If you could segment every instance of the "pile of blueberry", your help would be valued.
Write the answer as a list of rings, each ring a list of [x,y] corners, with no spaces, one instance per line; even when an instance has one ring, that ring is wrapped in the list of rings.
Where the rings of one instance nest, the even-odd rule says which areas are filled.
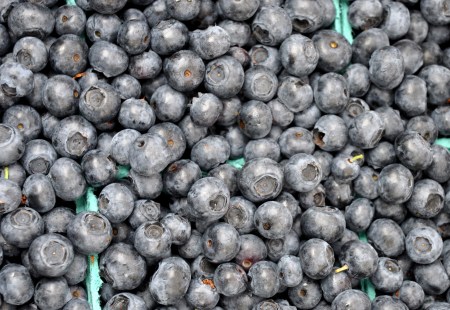
[[[93,308],[88,302],[85,283],[90,258],[98,253],[101,285],[101,304],[104,310],[189,309],[273,310],[304,309],[363,310],[450,309],[450,151],[434,142],[450,134],[450,0],[350,0],[347,17],[354,35],[353,43],[331,28],[337,14],[332,0],[80,0],[71,5],[58,0],[0,0],[0,310],[85,310]],[[98,211],[76,212],[76,202],[92,189],[97,197]],[[125,166],[131,169],[126,177],[119,179],[116,174]]]

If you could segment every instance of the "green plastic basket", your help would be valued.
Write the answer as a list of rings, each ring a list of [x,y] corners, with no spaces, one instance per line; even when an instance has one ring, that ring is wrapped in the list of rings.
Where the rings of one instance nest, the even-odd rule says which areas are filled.
[[[100,289],[103,283],[99,275],[98,259],[97,255],[91,255],[87,257],[88,261],[88,268],[85,283],[89,302],[91,306],[92,310],[101,310],[100,297]],[[336,10],[336,18],[332,28],[340,33],[352,44],[353,41],[352,29],[347,19],[348,7],[348,0],[333,0]],[[89,187],[85,195],[76,201],[76,209],[77,213],[85,211],[98,211],[97,198],[94,192],[94,188]],[[368,278],[361,280],[361,288],[369,297],[372,301],[376,296],[375,288]],[[227,161],[227,163],[238,169],[242,169],[245,163],[244,158],[239,158],[239,159]],[[124,178],[128,175],[129,169],[128,167],[120,166],[116,177],[119,179]],[[438,139],[435,143],[450,149],[450,139]],[[367,238],[365,232],[359,234],[359,239],[363,241],[367,242]],[[67,5],[76,5],[75,0],[66,0]],[[8,174],[8,169],[6,166],[4,174],[6,179]]]

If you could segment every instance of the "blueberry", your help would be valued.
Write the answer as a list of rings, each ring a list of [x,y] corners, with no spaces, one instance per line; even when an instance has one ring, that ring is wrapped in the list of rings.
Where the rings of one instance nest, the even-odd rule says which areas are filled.
[[[403,3],[395,2],[389,2],[383,5],[383,21],[379,26],[388,36],[390,40],[396,40],[402,37],[408,32],[410,24],[410,14],[408,9]]]
[[[125,292],[123,293],[119,293],[111,297],[104,307],[105,310],[146,310],[146,305],[144,299],[134,294]]]
[[[298,308],[311,309],[318,305],[322,297],[322,292],[319,283],[305,276],[304,277],[300,284],[294,287],[288,289],[288,295],[289,299],[292,303],[294,305]]]
[[[117,15],[113,14],[104,14],[94,13],[87,19],[86,26],[86,34],[90,41],[93,42],[103,40],[111,42],[115,42],[116,41],[119,29],[122,22]]]
[[[261,205],[255,212],[254,218],[254,222],[255,226],[261,235],[266,238],[271,239],[277,239],[282,238],[287,235],[292,227],[292,223],[293,221],[292,216],[287,208],[282,204],[278,202],[273,201],[269,201]]]
[[[365,30],[376,27],[383,21],[383,7],[380,1],[364,1],[361,0],[352,2],[349,8],[348,15],[348,19],[353,29],[358,29]]]
[[[430,65],[421,69],[418,75],[421,78],[426,82],[427,88],[427,94],[428,102],[434,105],[445,105],[450,95],[450,90],[444,85],[448,85],[450,78],[450,69],[443,66],[437,65]]]
[[[96,149],[87,152],[83,157],[81,162],[81,166],[85,176],[86,182],[92,186],[97,187],[106,185],[114,181],[118,170],[116,164],[110,156],[106,152]]]
[[[2,294],[2,298],[3,302],[12,305],[22,305],[26,303],[33,297],[34,291],[33,282],[29,273],[27,269],[23,266],[18,264],[14,264],[10,263],[3,266],[3,267],[0,271],[0,293]],[[2,306],[8,307],[8,305],[3,304]]]
[[[415,280],[422,288],[426,294],[437,295],[444,293],[448,288],[450,284],[449,278],[440,260],[436,260],[436,261],[430,264],[423,265],[421,264],[416,264],[413,271]]]
[[[449,23],[450,19],[448,15],[449,11],[449,8],[447,4],[444,0],[430,1],[432,0],[426,0],[420,3],[420,9],[423,16],[430,24],[435,25],[445,25]]]
[[[25,199],[25,204],[32,207],[35,210],[41,213],[47,212],[54,208],[56,200],[55,193],[53,187],[49,178],[45,174],[38,173],[29,176],[24,182],[22,191],[23,199]]]
[[[285,3],[284,7],[290,17],[292,22],[293,30],[302,33],[311,33],[317,30],[323,26],[324,20],[327,16],[323,14],[323,9],[321,3],[318,1],[314,2],[302,0],[302,1],[289,0]]]
[[[270,101],[274,97],[277,92],[278,84],[278,80],[275,74],[269,69],[265,67],[261,66],[253,66],[245,72],[245,76],[243,88],[243,92],[245,97],[251,100],[257,100],[265,102]]]
[[[151,97],[150,101],[150,105],[153,109],[158,119],[162,121],[178,121],[183,117],[188,101],[187,97],[182,93],[172,88],[168,85],[162,85],[161,87],[157,88]]]
[[[305,83],[300,79],[292,76],[288,76],[280,82],[277,93],[278,99],[283,104],[291,111],[295,113],[301,112],[307,110],[311,105],[313,101],[313,91],[310,85]],[[274,114],[274,119],[276,117]]]
[[[97,143],[97,134],[95,129],[91,123],[83,117],[75,114],[74,116],[70,116],[60,121],[55,129],[55,133],[52,137],[52,143],[56,151],[61,155],[74,159],[78,159],[85,155],[87,152],[95,147]]]
[[[446,136],[450,135],[450,123],[448,120],[448,115],[450,115],[450,108],[446,106],[442,107],[439,107],[434,110],[431,115],[432,118],[438,130],[441,135]]]
[[[230,46],[236,46],[241,47],[245,46],[249,42],[251,35],[251,27],[247,23],[228,19],[224,19],[217,25],[224,29],[229,34],[230,40]]]
[[[129,151],[134,141],[140,136],[139,132],[133,129],[124,129],[115,134],[111,142],[111,146],[110,155],[114,161],[115,161],[119,164],[124,165],[129,165],[130,161],[129,155]]]
[[[382,137],[385,129],[385,125],[383,120],[377,112],[373,111],[368,111],[362,113],[353,119],[355,120],[350,124],[348,134],[349,132],[349,138],[353,145],[360,147],[364,149],[370,149],[376,147],[376,146]]]
[[[396,158],[395,149],[392,144],[388,142],[382,141],[376,147],[369,150],[365,153],[365,159],[368,164],[375,169],[379,169],[394,163],[396,162]]]
[[[342,76],[338,74],[334,73],[328,73],[321,76],[318,80],[317,84],[314,88],[314,96],[317,107],[324,113],[336,114],[342,112],[348,103],[349,99],[348,85],[346,79]]]
[[[126,74],[122,74],[113,79],[112,83],[111,84],[119,95],[121,99],[124,99],[139,98],[139,97],[141,93],[141,85],[138,80],[130,75]]]
[[[334,178],[333,176],[329,176],[323,185],[324,185],[326,197],[331,205],[335,207],[344,207],[349,204],[350,204],[354,197],[354,192],[353,187],[351,182],[343,182],[339,180]]]
[[[67,235],[77,252],[88,255],[102,253],[108,246],[112,239],[112,228],[110,222],[102,215],[98,213],[89,211],[85,211],[77,214],[73,221],[68,224],[67,231]],[[97,236],[94,239],[93,236]]]
[[[96,0],[92,1],[89,1],[89,7],[95,11],[102,14],[113,14],[119,11],[126,5],[127,1],[121,0],[110,1],[102,0]]]
[[[238,265],[234,263],[222,263],[215,269],[214,274],[214,283],[217,289],[217,292],[225,296],[235,296],[242,293],[246,290],[248,284],[248,280],[247,275],[244,270]]]
[[[3,25],[1,26],[0,27],[0,34],[1,42],[2,42],[0,46],[0,56],[4,56],[10,49],[11,45],[11,39],[6,27]]]
[[[348,182],[352,181],[358,177],[360,173],[360,165],[358,162],[362,160],[353,160],[354,157],[341,154],[334,157],[331,166],[331,172],[335,179],[339,180],[343,182]]]
[[[28,253],[29,260],[33,270],[42,276],[49,277],[58,277],[64,275],[69,269],[74,259],[74,250],[71,242],[65,237],[61,235],[53,233],[45,234],[38,237],[32,242],[29,248]]]
[[[279,161],[281,156],[280,151],[280,146],[272,139],[260,139],[258,140],[253,140],[249,141],[245,147],[244,153],[244,157],[246,161],[256,158],[269,158],[275,161]]]
[[[55,75],[47,80],[42,89],[42,102],[45,108],[53,115],[57,117],[64,117],[74,115],[78,108],[78,103],[81,91],[78,83],[66,75]]]
[[[254,228],[253,218],[255,213],[256,207],[253,203],[247,200],[240,196],[235,196],[230,199],[230,205],[228,209],[226,214],[224,215],[224,219],[227,223],[232,225],[238,232],[242,234],[251,232]]]
[[[239,127],[244,134],[249,137],[255,139],[261,138],[265,137],[269,133],[272,126],[272,116],[270,108],[267,105],[260,101],[252,100],[245,103],[240,110],[238,118]]]
[[[163,183],[161,175],[159,173],[153,174],[149,176],[144,176],[139,174],[133,170],[130,171],[128,178],[131,188],[137,197],[141,199],[153,199],[159,196],[163,189]]]
[[[119,75],[123,73],[127,69],[129,62],[129,58],[126,52],[120,47],[112,43],[105,41],[96,41],[91,47],[89,51],[89,61],[92,67],[96,70],[102,73],[107,77],[114,77]]]
[[[166,0],[156,0],[147,6],[143,12],[145,16],[150,27],[152,28],[158,25],[159,22],[169,19],[170,17],[166,4]]]
[[[402,112],[409,116],[417,116],[424,113],[426,111],[427,101],[426,96],[427,92],[426,88],[426,84],[423,80],[416,76],[406,76],[403,81],[397,89],[395,93],[395,101],[396,105],[400,108]]]
[[[196,181],[200,179],[201,175],[201,171],[199,167],[195,162],[188,160],[181,160],[171,164],[167,169],[163,176],[164,188],[169,194],[175,197],[180,197],[187,196],[188,192],[191,187]]]
[[[412,195],[408,201],[406,205],[409,211],[416,216],[422,218],[431,218],[437,215],[441,211],[444,206],[444,191],[441,185],[435,181],[428,179],[422,179],[415,184],[413,190]]]
[[[85,13],[82,8],[72,5],[63,5],[56,10],[55,15],[55,30],[58,35],[71,34],[77,35],[81,35],[84,31],[86,23],[86,17]]]
[[[312,39],[318,51],[319,57],[318,68],[323,70],[326,72],[335,72],[339,71],[343,69],[350,63],[352,55],[352,51],[350,43],[343,36],[337,32],[333,30],[321,30],[314,35]]]
[[[88,57],[88,44],[78,36],[73,34],[66,34],[68,35],[63,35],[56,39],[50,47],[48,52],[49,54],[49,64],[51,65],[52,69],[59,73],[73,76],[85,70],[88,63],[87,55]]]
[[[347,135],[348,130],[346,125],[342,118],[334,115],[324,115],[318,119],[314,126],[314,128],[312,132],[313,134],[314,143],[322,149],[326,151],[336,151],[342,149],[346,145],[348,140]]]
[[[204,255],[213,263],[220,263],[229,261],[233,259],[237,254],[239,250],[241,241],[239,234],[235,228],[231,225],[226,223],[215,223],[217,224],[210,225],[204,233],[202,237],[203,251]]]
[[[78,163],[73,160],[69,158],[61,158],[56,160],[52,167],[51,167],[48,175],[56,194],[56,196],[66,201],[73,201],[79,198],[85,193],[87,185],[84,176],[82,175],[82,171],[81,167]]]
[[[19,63],[13,62],[5,63],[0,66],[0,85],[3,93],[8,96],[13,97],[23,97],[30,94],[33,90],[34,84],[33,72],[23,65]]]
[[[263,241],[258,236],[251,234],[245,234],[240,236],[241,242],[240,249],[238,253],[235,258],[236,263],[246,270],[247,270],[255,263],[262,260],[266,259],[267,255],[267,248]]]
[[[344,272],[336,272],[337,268],[333,267],[332,271],[326,277],[322,279],[320,284],[323,294],[324,299],[329,302],[333,302],[340,293],[352,289],[352,284],[350,276]]]
[[[330,207],[311,207],[302,214],[301,220],[301,224],[302,232],[307,236],[315,238],[320,238],[328,242],[332,242],[336,241],[341,238],[344,232],[345,226],[345,217],[338,209]]]
[[[339,259],[342,265],[347,265],[348,267],[347,273],[353,278],[362,279],[370,276],[375,273],[378,265],[378,255],[374,248],[369,244],[363,242],[359,240],[351,240],[346,243],[341,247]]]
[[[214,95],[209,93],[204,94],[199,94],[199,96],[192,99],[192,103],[190,109],[190,115],[192,120],[196,125],[200,126],[209,127],[213,125],[217,120],[222,112],[223,106],[221,100]]]
[[[85,256],[81,254],[75,253],[74,258],[67,271],[64,275],[64,276],[67,281],[69,285],[75,285],[80,283],[85,279],[87,271],[88,264],[87,260]],[[73,297],[73,292],[72,295]]]
[[[378,185],[379,173],[374,170],[370,167],[366,166],[362,166],[360,170],[358,177],[353,181],[354,189],[355,193],[360,196],[364,198],[371,199],[376,199],[379,195],[378,189]]]
[[[325,189],[322,184],[320,184],[312,190],[307,192],[303,192],[298,195],[300,206],[304,209],[308,209],[312,207],[324,207],[325,205]]]
[[[234,58],[230,56],[223,56],[209,62],[206,66],[205,70],[202,70],[202,79],[204,77],[204,84],[206,89],[220,98],[231,98],[237,95],[240,91],[244,83],[244,70],[241,64]]]
[[[189,304],[196,308],[212,308],[216,306],[219,301],[220,296],[214,284],[215,283],[210,283],[211,279],[202,279],[198,278],[196,279],[192,279],[185,297]]]
[[[300,153],[291,157],[284,167],[285,183],[295,190],[301,192],[307,192],[312,190],[318,185],[322,178],[322,173],[321,166],[314,156]]]
[[[416,10],[411,10],[410,13],[410,25],[407,33],[405,37],[417,43],[421,43],[426,39],[429,29],[429,24],[424,18],[421,12]]]
[[[425,171],[428,177],[438,182],[442,183],[448,181],[450,178],[450,166],[448,165],[450,162],[450,152],[442,146],[434,145],[430,148],[432,149],[433,160],[431,165]]]
[[[200,12],[201,5],[202,1],[198,0],[184,0],[180,1],[172,0],[166,0],[166,4],[167,10],[170,16],[175,19],[182,21],[186,21],[194,19]]]
[[[201,255],[202,251],[202,246],[201,241],[202,237],[201,233],[196,230],[192,230],[189,238],[186,242],[186,243],[178,247],[178,252],[181,257],[187,259],[193,259]]]
[[[378,28],[371,28],[373,29],[366,30],[357,35],[354,39],[352,46],[353,53],[352,56],[352,62],[362,64],[368,67],[372,54],[378,49],[384,47],[389,46],[389,39],[386,33],[382,30]]]
[[[88,120],[96,124],[113,120],[119,112],[121,105],[119,94],[110,84],[103,82],[98,82],[93,85],[83,90],[80,97],[79,104],[80,113]]]
[[[204,79],[205,71],[205,66],[201,58],[194,52],[187,50],[180,50],[164,60],[163,69],[170,86],[179,91],[191,91],[198,87]]]
[[[433,158],[431,149],[430,145],[419,133],[412,131],[405,131],[398,136],[395,140],[395,149],[397,157],[404,166],[412,170],[423,170],[430,166]]]
[[[44,222],[38,212],[33,209],[27,207],[23,207],[15,210],[9,213],[2,218],[1,225],[1,232],[4,239],[9,243],[19,248],[28,248],[33,240],[44,233]]]
[[[202,139],[193,146],[191,152],[191,159],[198,164],[200,168],[207,171],[216,167],[227,160],[230,156],[230,145],[225,138],[221,136],[213,135]]]
[[[13,52],[14,58],[17,62],[22,64],[27,68],[34,72],[39,72],[46,66],[47,62],[47,50],[44,43],[40,39],[33,37],[24,37],[16,42],[14,46]]]
[[[146,258],[158,258],[163,257],[165,253],[169,250],[172,242],[172,239],[170,230],[160,223],[156,221],[146,221],[139,226],[136,230],[134,236],[134,246],[139,253]]]
[[[361,232],[366,230],[370,225],[372,221],[374,216],[375,210],[371,201],[367,199],[363,198],[358,198],[353,201],[350,205],[345,208],[345,212],[346,226],[350,229],[356,232]]]
[[[401,286],[403,282],[403,274],[401,268],[396,260],[384,257],[380,257],[377,269],[374,274],[371,275],[370,280],[374,285],[376,289],[382,291],[380,292],[392,293],[398,290]]]
[[[394,142],[396,138],[400,135],[405,131],[405,127],[399,111],[395,110],[390,107],[380,107],[375,110],[378,115],[384,123],[384,127],[383,138],[391,142]]]
[[[69,287],[65,278],[61,277],[55,278],[44,278],[37,283],[35,288],[34,301],[39,308],[54,309],[60,309],[71,299]]]
[[[118,183],[111,183],[103,188],[98,197],[98,202],[99,212],[104,216],[112,223],[121,223],[129,217],[133,211],[134,205],[134,198],[132,193],[125,185]]]
[[[434,121],[431,117],[423,115],[420,116],[412,117],[406,125],[406,131],[415,131],[419,133],[426,141],[430,143],[434,142],[438,135],[438,130]],[[432,145],[432,151],[434,150]]]
[[[171,233],[172,240],[172,244],[179,245],[183,245],[188,241],[191,234],[191,224],[186,218],[174,213],[169,213],[161,219],[161,224],[163,224]]]
[[[146,50],[150,43],[150,30],[146,20],[129,20],[121,24],[118,32],[117,41],[118,45],[124,49],[129,55],[134,55],[142,53]]]
[[[292,228],[284,238],[276,239],[266,239],[267,255],[270,260],[276,262],[284,255],[293,255],[298,253],[300,246],[299,239],[299,235]]]
[[[286,40],[284,40],[280,47],[280,57],[283,67],[292,75],[299,77],[305,76],[311,74],[317,66],[319,61],[319,52],[311,39],[299,34],[290,35]],[[293,25],[295,30],[296,26],[294,21]],[[305,1],[301,1],[304,3],[309,3]]]
[[[389,257],[394,257],[400,255],[405,249],[405,236],[402,230],[399,225],[392,220],[388,219],[378,219],[373,221],[369,228],[367,232],[367,237],[370,243],[373,244],[374,248],[378,250],[380,254]]]
[[[336,310],[344,308],[344,307],[350,310],[368,310],[372,309],[370,299],[366,294],[361,291],[353,289],[349,289],[342,292],[333,300],[331,307],[332,310]]]
[[[86,310],[90,309],[90,305],[89,305],[88,301],[81,299],[72,299],[64,306],[63,310]]]
[[[402,284],[399,290],[399,298],[408,308],[413,310],[421,307],[424,301],[425,294],[422,288],[417,282],[405,280]]]
[[[263,6],[258,12],[253,20],[252,24],[252,28],[253,34],[257,40],[262,44],[270,46],[275,46],[283,42],[286,38],[290,36],[292,31],[292,24],[288,14],[284,9],[278,6]]]
[[[100,274],[107,282],[111,284],[114,289],[123,290],[131,290],[139,286],[143,281],[146,275],[146,262],[131,245],[123,243],[117,243],[108,248],[101,256],[99,264],[100,268]]]
[[[152,51],[147,51],[149,52],[144,52],[140,54],[130,57],[128,68],[129,74],[137,79],[151,79],[156,77],[161,72],[162,66],[162,61],[158,54]]]
[[[405,304],[400,300],[386,295],[380,295],[382,296],[377,296],[372,302],[372,309],[377,310],[384,309],[393,308],[401,310],[406,310],[407,308]]]
[[[257,296],[265,298],[269,298],[274,296],[278,291],[281,285],[278,273],[278,268],[276,264],[272,262],[268,261],[261,261],[256,263],[250,268],[248,272],[249,282],[249,288],[251,292]]]
[[[191,274],[189,266],[184,260],[178,257],[163,258],[160,263],[157,270],[152,277],[149,284],[151,293],[153,297],[159,304],[166,305],[173,305],[185,295],[189,287],[189,284],[191,280]]]
[[[315,280],[319,280],[325,278],[332,270],[334,263],[335,258],[334,253],[330,245],[326,242],[320,239],[312,238],[307,241],[301,245],[299,253],[300,258],[303,271],[308,277]]]
[[[225,17],[229,18],[235,21],[243,21],[251,18],[255,13],[259,7],[260,3],[260,0],[251,0],[244,3],[240,1],[232,0],[234,1],[218,0],[218,4],[222,13]]]
[[[417,228],[411,230],[408,234],[405,241],[406,246],[406,250],[411,260],[417,263],[422,264],[430,264],[434,262],[441,255],[443,247],[442,239],[437,232],[433,228],[427,227]]]
[[[230,37],[226,30],[218,26],[211,26],[204,30],[197,29],[190,33],[190,43],[191,49],[195,52],[204,60],[210,60],[216,58],[225,54],[229,50],[230,46]]]
[[[42,216],[44,221],[44,227],[46,233],[61,233],[66,234],[68,224],[75,218],[75,214],[73,210],[65,207],[56,207],[51,210]]]
[[[266,158],[262,158],[260,159],[254,159],[246,163],[239,175],[238,180],[238,186],[243,196],[251,201],[256,202],[272,199],[278,196],[282,189],[283,185],[283,173],[279,165],[273,160]]]
[[[20,38],[28,36],[32,36],[43,39],[52,33],[55,25],[55,20],[49,8],[43,5],[28,2],[26,3],[18,3],[12,6],[7,18],[8,26],[13,36],[17,38]],[[27,17],[34,16],[31,20]]]
[[[136,172],[145,176],[149,176],[162,171],[170,164],[171,158],[165,155],[170,152],[167,143],[163,137],[156,133],[147,133],[136,138],[132,144],[129,151],[129,157],[131,168],[136,171]]]
[[[252,47],[248,52],[249,61],[251,66],[262,66],[267,68],[275,73],[279,73],[283,67],[282,67],[281,63],[280,54],[277,48],[258,44]]]
[[[173,19],[163,20],[151,29],[151,49],[160,55],[169,55],[182,49],[188,41],[188,29],[183,23],[178,20]]]

